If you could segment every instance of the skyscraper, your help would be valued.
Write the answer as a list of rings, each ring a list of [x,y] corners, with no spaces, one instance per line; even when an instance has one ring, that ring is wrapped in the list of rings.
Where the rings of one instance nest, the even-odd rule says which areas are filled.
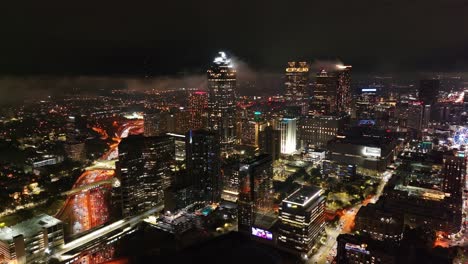
[[[163,201],[163,197],[164,189],[169,187],[171,179],[171,165],[175,159],[175,152],[174,139],[168,136],[149,137],[137,136],[129,136],[121,141],[119,145],[119,160],[117,166],[119,176],[121,179],[122,201],[122,212],[124,216],[129,216],[143,212],[152,208]]]
[[[267,154],[263,154],[247,160],[242,161],[239,168],[239,189],[238,212],[238,221],[239,231],[250,233],[252,225],[253,226],[258,215],[266,214],[272,210],[272,198],[271,194],[273,170],[271,156]]]
[[[351,70],[352,66],[336,65],[337,69],[336,73],[338,78],[337,95],[336,112],[341,113],[350,113],[351,109]]]
[[[429,123],[434,119],[435,115],[435,109],[436,109],[435,105],[437,102],[437,98],[439,93],[440,87],[440,80],[434,79],[430,79],[428,80],[421,80],[419,87],[419,98],[423,103],[423,118],[422,125],[424,128],[428,127]]]
[[[296,118],[282,118],[278,124],[277,123],[277,128],[280,132],[281,148],[281,153],[284,154],[291,154],[296,151],[297,144],[296,140],[297,122]]]
[[[215,58],[214,63],[207,72],[208,76],[208,87],[209,99],[208,104],[209,116],[208,121],[210,130],[217,132],[220,136],[221,152],[229,152],[232,148],[235,142],[236,122],[236,98],[235,94],[236,84],[236,72],[230,60],[224,52],[219,52],[219,56]]]
[[[198,130],[190,130],[186,136],[186,167],[197,197],[197,201],[202,201],[207,203],[218,202],[220,199],[222,187],[222,182],[220,168],[220,147],[218,134],[212,131]]]
[[[303,145],[306,146],[322,147],[326,146],[327,142],[332,139],[336,136],[338,132],[344,129],[345,125],[349,123],[349,116],[345,115],[330,116],[322,115],[312,116],[306,117],[300,120],[299,129],[298,127],[299,137]]]
[[[426,105],[432,105],[436,103],[440,87],[440,80],[434,79],[430,79],[428,80],[422,80],[420,81],[419,90],[419,99]]]
[[[285,70],[285,76],[286,78],[285,83],[286,93],[285,97],[288,103],[288,104],[301,107],[301,111],[303,114],[307,114],[308,101],[309,91],[308,93],[309,83],[309,66],[307,62],[288,62],[288,66]]]
[[[278,241],[278,245],[284,248],[300,254],[307,254],[311,249],[315,240],[324,229],[325,225],[325,218],[324,214],[325,204],[325,197],[322,196],[323,190],[317,187],[307,186],[302,186],[289,195],[287,198],[282,201],[280,209],[280,220]]]
[[[460,157],[445,155],[443,159],[443,175],[444,179],[443,180],[442,189],[445,193],[449,193],[451,199],[461,199],[465,181],[467,165],[464,157]]]
[[[261,152],[264,153],[269,154],[271,155],[273,160],[278,160],[280,156],[281,148],[280,131],[273,128],[273,126],[267,126],[264,130],[259,133],[259,147]]]
[[[208,109],[208,93],[204,91],[197,91],[190,93],[189,102],[189,111],[191,116],[190,123],[190,128],[194,130],[199,129],[205,128],[207,124],[205,123],[207,122],[206,117],[206,113]]]
[[[349,113],[351,109],[351,79],[350,74],[351,66],[335,65],[337,66],[330,71],[327,72],[324,68],[316,75],[316,83],[313,92],[312,110],[319,113],[326,114],[345,113]]]

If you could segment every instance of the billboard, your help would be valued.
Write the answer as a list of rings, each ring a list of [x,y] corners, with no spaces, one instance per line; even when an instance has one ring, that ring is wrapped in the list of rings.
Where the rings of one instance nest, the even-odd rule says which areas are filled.
[[[365,93],[363,92],[377,92],[377,89],[375,88],[362,88],[361,91],[361,92]]]
[[[376,124],[375,120],[359,120],[358,123],[359,126],[374,126]]]
[[[252,232],[252,236],[253,234],[254,236],[269,240],[272,240],[273,238],[273,234],[270,232],[269,231],[254,227],[251,228]]]
[[[357,245],[349,243],[346,243],[345,245],[345,249],[348,250],[349,250],[362,253],[369,255],[370,253],[370,252],[366,250],[367,245],[363,244],[361,245]]]
[[[366,156],[377,157],[381,157],[381,148],[371,147],[364,147],[363,152],[364,155]]]

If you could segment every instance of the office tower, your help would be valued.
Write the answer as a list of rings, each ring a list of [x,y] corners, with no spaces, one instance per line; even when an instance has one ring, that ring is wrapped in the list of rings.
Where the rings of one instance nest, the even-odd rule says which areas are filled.
[[[333,116],[318,115],[316,116],[309,116],[304,118],[299,121],[299,125],[298,132],[300,141],[303,146],[308,146],[321,147],[326,146],[327,142],[332,139],[336,136],[338,132],[344,129],[345,125],[349,123],[349,116],[345,115]]]
[[[207,119],[208,100],[208,93],[204,91],[196,91],[191,93],[190,94],[189,99],[189,103],[190,121],[190,129],[195,130],[199,129],[206,128],[207,122],[206,117]]]
[[[454,156],[444,155],[443,162],[443,181],[442,188],[443,192],[450,194],[450,198],[457,200],[462,198],[462,189],[463,191],[466,175],[466,161],[464,157],[458,157]]]
[[[239,162],[236,160],[228,160],[227,163],[223,162],[221,171],[223,182],[223,186],[222,199],[228,201],[237,202],[239,197]]]
[[[435,105],[437,102],[438,97],[440,88],[440,80],[434,79],[429,80],[421,80],[419,86],[419,100],[423,102],[424,109],[423,110],[423,115],[422,128],[428,128],[430,121],[434,120],[435,114],[435,109],[436,109]]]
[[[421,131],[422,127],[423,115],[423,111],[424,107],[422,103],[418,101],[416,102],[410,102],[408,103],[407,116],[407,127],[419,131]]]
[[[351,66],[347,66],[337,65],[335,68],[327,72],[324,68],[316,75],[316,83],[313,92],[312,110],[318,113],[325,114],[350,113],[351,107],[351,78],[350,76]]]
[[[307,254],[311,249],[316,238],[324,231],[325,221],[324,208],[325,210],[325,197],[322,196],[323,190],[317,187],[307,186],[301,186],[292,193],[285,199],[281,203],[279,215],[280,223],[278,231],[278,245],[284,248],[300,254]]]
[[[421,80],[419,86],[419,99],[426,105],[432,105],[436,103],[440,87],[440,81],[436,79],[432,79],[428,80]]]
[[[281,150],[281,143],[280,134],[281,136],[280,130],[275,130],[272,125],[265,127],[263,131],[260,131],[259,136],[259,144],[260,152],[263,153],[270,154],[272,158],[274,161],[279,159]]]
[[[286,92],[285,97],[288,104],[294,106],[300,106],[302,114],[306,114],[308,109],[309,85],[309,66],[307,62],[288,62],[288,66],[285,70],[285,78],[286,76],[285,84]]]
[[[178,161],[185,161],[186,157],[186,138],[185,134],[167,133],[166,134],[166,135],[173,138],[174,139],[175,151],[175,160]]]
[[[159,112],[155,113],[154,112],[150,113],[145,113],[144,116],[144,136],[148,137],[157,136],[167,133],[169,130],[168,125],[168,121],[169,113],[167,112]]]
[[[219,56],[215,58],[214,63],[207,72],[208,76],[208,91],[209,95],[208,104],[209,118],[208,116],[209,130],[217,132],[220,136],[221,149],[223,153],[227,153],[231,151],[235,142],[236,122],[236,98],[235,94],[236,84],[236,71],[233,67],[231,61],[224,52],[219,52]]]
[[[13,226],[0,229],[0,263],[12,263],[19,264],[34,263],[46,257],[45,254],[64,246],[64,239],[63,224],[60,220],[48,215],[43,214],[17,224]]]
[[[175,158],[175,152],[174,139],[168,136],[146,137],[140,136],[130,136],[122,140],[119,145],[119,160],[117,166],[118,174],[121,179],[122,199],[122,212],[124,216],[129,216],[141,213],[150,209],[163,202],[163,198],[164,189],[170,186],[171,178],[171,166],[174,162]]]
[[[186,162],[186,166],[189,177],[192,180],[195,192],[198,201],[202,201],[208,203],[218,202],[220,199],[222,187],[222,182],[220,168],[221,164],[220,159],[220,152],[219,135],[212,131],[198,130],[190,130],[186,135],[186,153],[187,157]]]
[[[337,72],[336,70],[338,84],[337,85],[336,113],[350,113],[351,109],[351,102],[352,98],[351,93],[351,66],[337,65]]]
[[[375,119],[375,112],[379,97],[378,95],[382,94],[382,88],[377,86],[370,86],[365,88],[361,88],[353,106],[353,110],[355,110],[355,115],[358,120],[371,120]]]
[[[170,123],[169,127],[168,132],[179,134],[183,134],[187,133],[190,129],[191,113],[188,111],[176,111],[178,112],[171,113],[169,116]]]
[[[272,186],[273,169],[271,156],[267,154],[263,154],[241,162],[239,166],[239,188],[238,211],[238,229],[242,232],[251,232],[251,227],[255,225],[256,219],[260,217],[263,214],[271,213],[273,209],[273,203],[271,190]]]
[[[284,154],[291,154],[295,152],[297,143],[296,140],[296,133],[297,127],[296,118],[283,118],[277,123],[277,128],[280,132],[281,148],[281,153]]]
[[[265,128],[267,124],[266,122],[262,122],[258,120],[256,120],[246,119],[248,118],[244,119],[240,122],[240,133],[239,137],[241,140],[241,144],[251,146],[258,147],[259,143],[259,133]]]

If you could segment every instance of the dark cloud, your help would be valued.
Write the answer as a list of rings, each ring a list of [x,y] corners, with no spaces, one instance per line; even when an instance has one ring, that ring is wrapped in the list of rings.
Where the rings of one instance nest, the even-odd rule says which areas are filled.
[[[2,14],[0,18],[0,74],[48,74],[99,75],[124,74],[151,75],[174,74],[187,70],[202,73],[218,49],[226,49],[247,61],[253,68],[279,72],[287,60],[339,59],[348,64],[353,64],[353,71],[466,69],[468,58],[468,35],[464,27],[468,24],[468,2],[461,0],[361,0],[357,1],[341,0],[318,1],[302,0],[292,2],[278,1],[242,1],[228,2],[208,0],[204,1],[141,1],[137,3],[100,1],[89,3],[85,1],[70,3],[62,1],[36,1],[29,4],[8,1],[2,4]]]

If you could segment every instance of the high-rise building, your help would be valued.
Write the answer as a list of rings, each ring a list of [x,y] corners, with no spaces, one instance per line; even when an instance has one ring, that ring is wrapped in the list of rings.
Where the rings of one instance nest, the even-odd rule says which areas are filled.
[[[208,93],[204,91],[196,91],[191,93],[190,92],[189,103],[189,111],[191,116],[190,123],[190,129],[194,130],[206,128],[207,124],[208,97]]]
[[[408,108],[406,112],[407,114],[407,127],[419,131],[421,131],[422,127],[423,117],[423,111],[424,107],[422,103],[419,101],[415,102],[409,102],[408,104]]]
[[[251,233],[251,227],[255,225],[256,219],[260,217],[263,214],[267,214],[271,212],[273,208],[273,203],[271,190],[272,186],[273,169],[271,156],[267,154],[263,154],[242,162],[240,163],[239,172],[239,188],[238,211],[238,223],[239,231]]]
[[[301,107],[302,114],[306,114],[307,112],[309,92],[309,66],[307,62],[292,62],[288,62],[288,66],[285,71],[285,75],[286,79],[285,84],[286,92],[285,96],[286,100],[289,105],[297,106]]]
[[[259,135],[262,130],[266,127],[267,123],[256,120],[247,119],[243,119],[240,123],[240,127],[239,125],[240,130],[239,137],[243,145],[258,147],[259,143]]]
[[[296,140],[297,140],[296,136],[297,126],[296,118],[283,118],[277,123],[277,128],[280,132],[281,148],[281,153],[284,154],[291,154],[295,152],[296,150],[297,144]]]
[[[327,142],[335,137],[339,131],[343,130],[346,124],[349,123],[349,116],[345,115],[335,116],[315,115],[317,116],[309,116],[304,118],[299,121],[299,125],[298,132],[300,141],[303,146],[307,146],[311,145],[315,147],[321,147],[326,146]]]
[[[440,87],[440,80],[434,79],[428,80],[421,80],[419,86],[419,100],[423,102],[423,118],[422,125],[424,129],[429,126],[430,121],[435,120],[436,110],[435,104],[437,103]]]
[[[307,186],[301,186],[292,193],[285,199],[281,203],[279,215],[280,223],[278,233],[278,245],[284,248],[300,254],[306,254],[311,250],[315,240],[324,230],[325,224],[325,217],[324,213],[325,205],[325,198],[322,194],[323,190],[317,187]]]
[[[169,131],[168,124],[167,119],[168,121],[169,113],[167,112],[159,112],[157,113],[145,113],[144,116],[144,136],[148,137],[157,136],[167,133]]]
[[[331,71],[327,71],[323,69],[316,75],[316,83],[313,92],[312,110],[319,113],[324,114],[345,113],[349,113],[351,109],[351,78],[350,76],[351,66],[346,66],[338,65]]]
[[[208,75],[208,94],[209,92],[208,106],[209,118],[208,116],[209,130],[217,132],[220,136],[221,152],[229,152],[232,148],[235,142],[236,124],[236,97],[235,93],[236,87],[236,72],[230,60],[224,52],[219,52],[219,56],[215,58],[214,63],[207,73]]]
[[[219,135],[213,131],[197,130],[190,130],[186,135],[186,166],[189,177],[192,181],[196,196],[198,201],[202,201],[206,203],[218,202],[221,196],[222,184],[221,173],[220,168],[221,164],[220,159],[220,152]]]
[[[336,112],[341,113],[350,113],[351,109],[351,102],[352,98],[351,93],[351,66],[337,65],[337,72],[336,72],[338,79],[337,95],[337,99]]]
[[[264,130],[259,133],[259,144],[260,152],[268,154],[270,154],[273,160],[278,160],[280,157],[281,147],[280,130],[277,130],[272,127],[274,126],[268,126],[264,128]]]
[[[119,160],[117,166],[119,176],[121,180],[122,200],[122,212],[124,216],[129,216],[149,210],[163,201],[164,189],[170,186],[171,178],[171,166],[175,159],[175,152],[174,139],[168,136],[146,137],[140,136],[130,136],[122,140],[119,145]]]
[[[439,92],[440,86],[440,80],[435,79],[432,79],[428,80],[422,80],[420,81],[419,90],[419,99],[426,105],[432,105],[436,103]]]
[[[467,164],[466,163],[466,159],[463,157],[444,155],[443,162],[443,181],[442,188],[443,192],[450,194],[450,198],[458,200],[462,198],[462,192],[465,184]]]

